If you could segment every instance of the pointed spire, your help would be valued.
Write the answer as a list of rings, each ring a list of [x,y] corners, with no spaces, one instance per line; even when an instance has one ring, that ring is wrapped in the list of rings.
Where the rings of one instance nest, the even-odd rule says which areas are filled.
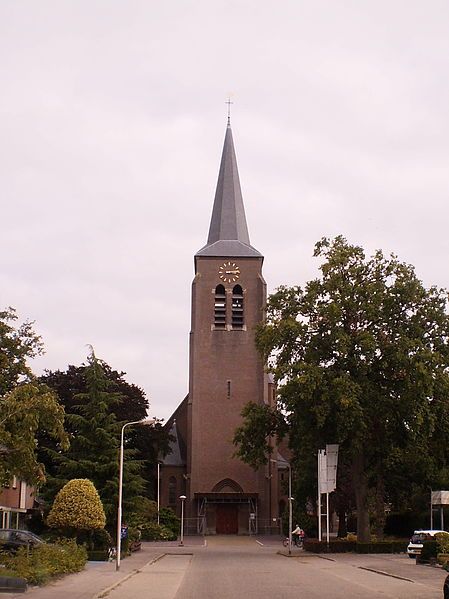
[[[261,254],[250,245],[249,236],[239,178],[231,127],[228,121],[224,143],[209,233],[207,244],[196,255],[223,256],[261,256]]]

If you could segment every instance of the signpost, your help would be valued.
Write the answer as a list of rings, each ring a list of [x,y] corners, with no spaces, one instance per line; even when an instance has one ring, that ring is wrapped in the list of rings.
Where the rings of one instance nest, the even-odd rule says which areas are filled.
[[[329,545],[329,493],[335,490],[336,486],[336,477],[338,461],[338,445],[334,444],[327,444],[325,450],[318,450],[318,530],[319,540],[322,540],[322,520],[321,505],[322,495],[326,494],[326,520],[327,542]]]
[[[430,512],[431,520],[430,518],[431,524],[431,529],[433,529],[433,506],[440,506],[440,520],[441,524],[440,526],[441,530],[444,530],[444,518],[443,505],[449,505],[449,491],[439,490],[441,491],[431,491],[431,514]]]

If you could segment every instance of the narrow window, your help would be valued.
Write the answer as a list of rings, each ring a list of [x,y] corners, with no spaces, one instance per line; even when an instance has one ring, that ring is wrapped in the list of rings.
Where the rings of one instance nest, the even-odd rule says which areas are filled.
[[[176,483],[176,478],[174,477],[170,477],[168,487],[168,501],[169,505],[176,505],[176,498],[177,494]]]
[[[226,296],[225,289],[223,285],[218,285],[215,290],[214,319],[214,325],[216,329],[225,329],[226,325]]]
[[[227,399],[230,399],[231,397],[231,382],[229,379],[227,382]]]
[[[232,329],[242,329],[244,324],[244,316],[243,291],[241,285],[237,285],[233,288],[232,301]]]

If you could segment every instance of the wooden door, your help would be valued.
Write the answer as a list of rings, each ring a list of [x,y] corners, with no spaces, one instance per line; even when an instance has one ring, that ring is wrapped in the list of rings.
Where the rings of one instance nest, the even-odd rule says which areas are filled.
[[[238,505],[228,504],[217,504],[216,513],[216,534],[238,534]]]

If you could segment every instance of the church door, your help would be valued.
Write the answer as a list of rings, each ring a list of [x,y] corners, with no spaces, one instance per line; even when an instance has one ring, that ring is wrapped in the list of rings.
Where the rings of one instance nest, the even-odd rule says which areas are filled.
[[[238,506],[230,504],[218,504],[216,510],[216,534],[238,534]]]

